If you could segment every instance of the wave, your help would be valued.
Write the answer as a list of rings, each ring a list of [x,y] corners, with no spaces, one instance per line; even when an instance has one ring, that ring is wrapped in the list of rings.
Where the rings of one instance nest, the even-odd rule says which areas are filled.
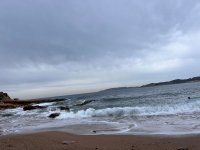
[[[66,112],[60,111],[61,115],[57,118],[59,119],[72,118],[78,118],[97,117],[112,117],[116,118],[121,117],[130,117],[139,116],[158,115],[166,115],[184,113],[200,112],[200,101],[196,102],[184,103],[180,104],[168,105],[151,106],[135,107],[118,107],[99,109],[89,108],[85,110],[81,110],[74,112],[76,111]]]
[[[197,101],[186,101],[173,104],[162,104],[152,105],[140,106],[120,107],[110,107],[99,109],[91,108],[79,110],[72,110],[69,112],[63,111],[59,109],[53,108],[55,107],[50,107],[44,110],[34,110],[25,112],[22,108],[13,109],[7,110],[3,113],[5,116],[1,115],[1,113],[0,112],[1,117],[15,116],[16,117],[24,116],[39,117],[48,117],[48,115],[52,113],[59,112],[60,114],[61,115],[57,118],[59,119],[72,118],[95,118],[102,117],[113,118],[134,117],[140,116],[157,115],[171,115],[183,113],[187,113],[200,112],[200,102],[199,100]]]

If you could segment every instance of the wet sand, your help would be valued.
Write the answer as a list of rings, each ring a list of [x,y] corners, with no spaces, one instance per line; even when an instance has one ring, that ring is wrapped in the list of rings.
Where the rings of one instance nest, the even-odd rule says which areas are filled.
[[[76,135],[63,132],[52,131],[50,132],[45,132],[26,134],[10,135],[0,136],[0,150],[179,150],[177,149],[184,150],[200,150],[200,135],[182,136],[153,136],[119,135]]]

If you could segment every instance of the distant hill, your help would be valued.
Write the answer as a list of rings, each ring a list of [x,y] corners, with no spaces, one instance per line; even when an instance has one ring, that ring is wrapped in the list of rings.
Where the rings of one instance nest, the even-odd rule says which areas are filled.
[[[200,82],[200,76],[197,76],[199,77],[195,77],[186,79],[177,79],[169,81],[154,83],[152,83],[140,86],[141,87],[146,87],[157,86],[164,85],[179,84],[183,83],[196,82]],[[137,87],[118,87],[116,88],[111,88],[100,91],[99,92],[111,91],[124,90],[132,88],[139,88]]]
[[[132,88],[137,88],[135,87],[118,87],[114,88],[111,88],[99,91],[100,92],[106,92],[115,91],[124,90]]]
[[[164,82],[152,83],[141,86],[142,87],[144,87],[157,86],[164,85],[179,84],[183,83],[196,82],[200,82],[200,76],[196,77],[195,77],[187,79],[177,79],[169,81]]]

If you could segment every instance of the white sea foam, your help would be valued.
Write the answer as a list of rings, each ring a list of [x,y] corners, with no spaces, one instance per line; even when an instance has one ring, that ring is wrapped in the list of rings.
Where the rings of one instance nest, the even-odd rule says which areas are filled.
[[[77,118],[104,117],[108,117],[106,118],[113,117],[111,118],[126,117],[138,116],[147,115],[163,115],[174,114],[185,113],[200,112],[200,101],[193,101],[195,102],[184,103],[180,103],[173,105],[169,105],[165,104],[157,106],[146,106],[138,107],[140,106],[132,107],[116,107],[100,109],[89,108],[84,110],[72,111],[68,112],[59,110],[60,109],[56,109],[56,111],[52,111],[51,109],[48,109],[47,112],[41,112],[39,113],[40,110],[25,111],[24,112],[22,108],[10,109],[6,110],[6,113],[11,113],[15,115],[21,115],[19,116],[36,114],[39,116],[43,117],[47,116],[52,113],[58,112],[60,115],[57,119],[73,118]]]
[[[200,102],[192,102],[194,103],[190,103],[186,104],[187,103],[172,105],[155,106],[139,107],[115,107],[111,108],[99,109],[89,108],[85,110],[80,110],[76,112],[71,111],[71,112],[60,111],[61,115],[57,118],[59,119],[72,118],[78,118],[97,117],[116,117],[114,118],[121,117],[142,116],[143,115],[162,115],[175,114],[184,113],[199,112],[200,110]]]
[[[48,102],[44,103],[37,104],[35,105],[42,106],[50,106],[56,103],[54,102]]]

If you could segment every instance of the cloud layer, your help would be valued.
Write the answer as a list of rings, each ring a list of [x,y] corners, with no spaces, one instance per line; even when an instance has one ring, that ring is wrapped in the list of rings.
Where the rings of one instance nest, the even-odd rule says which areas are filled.
[[[14,96],[25,98],[49,96],[93,91],[110,87],[121,86],[131,86],[140,85],[145,83],[171,79],[179,77],[184,78],[199,75],[198,67],[200,63],[199,59],[200,53],[199,49],[200,45],[200,3],[196,0],[187,1],[179,0],[170,0],[166,1],[154,0],[150,1],[144,0],[139,1],[135,0],[103,0],[99,1],[95,0],[76,1],[64,0],[57,1],[49,0],[29,0],[9,1],[3,0],[0,6],[0,65],[1,69],[0,80],[0,90],[9,92]]]

